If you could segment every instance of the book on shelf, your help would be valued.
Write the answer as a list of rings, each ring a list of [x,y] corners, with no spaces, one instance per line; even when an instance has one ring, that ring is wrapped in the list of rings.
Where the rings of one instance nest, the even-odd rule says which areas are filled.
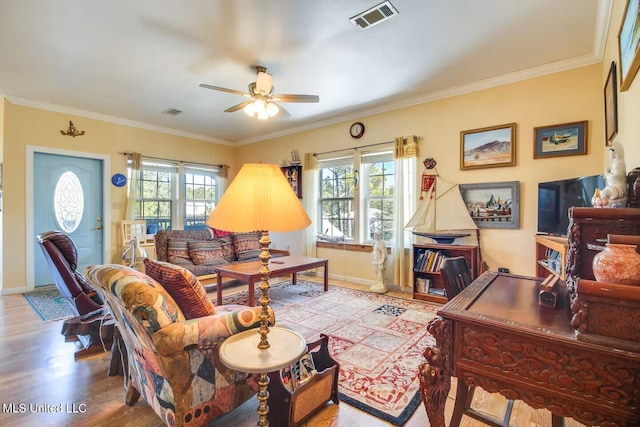
[[[417,279],[416,277],[416,292],[421,293],[428,293],[429,290],[431,286],[431,280],[427,278],[422,278],[418,277]]]
[[[446,296],[446,292],[445,289],[435,288],[430,288],[428,291],[429,294],[440,296]]]

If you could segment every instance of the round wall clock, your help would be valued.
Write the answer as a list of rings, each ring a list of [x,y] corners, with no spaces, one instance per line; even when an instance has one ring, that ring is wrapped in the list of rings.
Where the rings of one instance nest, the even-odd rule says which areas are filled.
[[[127,180],[126,176],[120,173],[117,173],[112,176],[111,180],[113,185],[117,187],[124,187],[126,184]]]
[[[361,122],[356,122],[351,125],[350,130],[350,134],[353,138],[358,139],[362,137],[365,131],[365,127],[363,123]]]

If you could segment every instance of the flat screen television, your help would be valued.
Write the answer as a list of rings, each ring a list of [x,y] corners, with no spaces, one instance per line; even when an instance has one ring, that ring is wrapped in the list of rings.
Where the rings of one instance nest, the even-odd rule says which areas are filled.
[[[554,235],[566,235],[569,223],[568,214],[569,208],[573,206],[580,207],[592,207],[591,200],[596,189],[601,189],[605,187],[604,175],[594,175],[568,179],[546,182],[542,182],[538,184],[538,233]]]

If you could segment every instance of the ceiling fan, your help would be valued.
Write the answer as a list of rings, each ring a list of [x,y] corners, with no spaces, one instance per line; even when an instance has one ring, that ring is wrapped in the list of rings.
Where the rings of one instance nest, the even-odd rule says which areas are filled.
[[[199,87],[230,93],[240,95],[250,99],[224,110],[226,112],[234,112],[242,109],[251,117],[257,116],[257,118],[263,120],[275,116],[281,109],[284,113],[289,114],[276,102],[319,103],[319,96],[315,95],[285,94],[274,94],[272,82],[273,76],[267,72],[267,68],[262,66],[256,66],[257,77],[256,81],[249,84],[249,93],[245,92],[206,84],[200,84]]]

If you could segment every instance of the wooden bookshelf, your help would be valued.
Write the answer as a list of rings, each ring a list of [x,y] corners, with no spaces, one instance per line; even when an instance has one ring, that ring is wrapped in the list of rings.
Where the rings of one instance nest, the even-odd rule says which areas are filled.
[[[536,277],[546,277],[551,273],[560,277],[560,279],[565,280],[566,265],[566,261],[568,245],[568,240],[566,237],[544,236],[535,236],[536,250]]]
[[[447,298],[444,292],[444,283],[439,270],[439,266],[444,258],[463,256],[466,258],[471,270],[472,278],[475,279],[478,273],[478,248],[475,246],[470,246],[439,244],[412,244],[413,276],[413,295],[414,299],[442,303],[446,302]]]

